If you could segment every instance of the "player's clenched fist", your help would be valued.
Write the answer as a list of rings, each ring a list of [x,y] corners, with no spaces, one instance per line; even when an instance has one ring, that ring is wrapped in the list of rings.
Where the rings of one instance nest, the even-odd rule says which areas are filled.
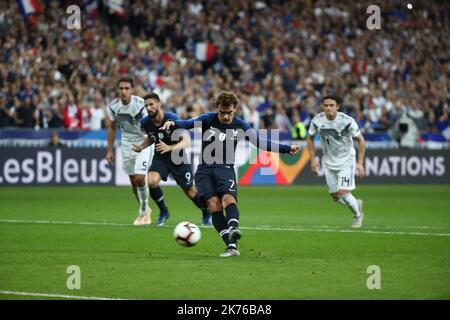
[[[114,161],[114,156],[112,151],[108,151],[106,155],[106,159],[109,166],[110,164],[110,166],[113,165]]]
[[[358,163],[356,167],[357,173],[360,178],[363,178],[365,175],[364,165],[362,163]]]

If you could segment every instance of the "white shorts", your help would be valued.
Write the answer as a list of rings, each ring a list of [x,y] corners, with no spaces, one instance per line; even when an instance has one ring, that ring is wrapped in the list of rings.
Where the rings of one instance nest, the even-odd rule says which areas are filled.
[[[343,169],[339,170],[332,170],[325,167],[325,174],[326,180],[330,193],[335,193],[339,190],[355,190],[355,170],[356,164],[354,163],[348,166]]]
[[[121,144],[122,165],[123,169],[127,175],[146,175],[151,164],[153,158],[154,152],[154,143],[150,146],[143,150],[139,153],[132,150],[132,145],[128,144]]]

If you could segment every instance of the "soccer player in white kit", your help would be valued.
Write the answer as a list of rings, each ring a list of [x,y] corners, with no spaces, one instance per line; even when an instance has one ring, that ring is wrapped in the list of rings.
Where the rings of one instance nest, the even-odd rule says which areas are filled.
[[[133,144],[139,144],[143,143],[145,139],[145,135],[140,129],[140,120],[148,115],[143,99],[137,96],[133,95],[133,79],[129,77],[121,77],[118,81],[118,89],[120,97],[112,101],[107,109],[109,117],[111,121],[108,127],[108,143],[106,159],[111,166],[114,160],[114,153],[113,148],[116,135],[116,128],[118,124],[122,132],[121,141],[121,152],[123,163],[123,169],[130,179],[133,192],[140,205],[138,217],[134,221],[133,225],[147,225],[151,224],[151,209],[148,204],[149,192],[147,181],[147,172],[152,160],[154,150],[154,146],[147,147],[141,153],[137,153],[132,150]]]
[[[364,216],[362,210],[363,203],[361,199],[357,199],[352,195],[351,191],[355,189],[355,170],[360,177],[364,177],[364,171],[365,141],[363,136],[360,131],[356,122],[353,118],[341,112],[338,112],[340,105],[340,97],[333,95],[324,97],[322,105],[323,111],[315,116],[312,120],[309,129],[307,140],[308,149],[311,157],[311,169],[317,176],[319,164],[315,154],[314,138],[317,133],[319,134],[323,150],[323,159],[326,181],[333,200],[346,206],[353,212],[352,228],[361,228]],[[353,143],[353,138],[357,139],[358,143],[358,160],[356,163],[355,150]]]

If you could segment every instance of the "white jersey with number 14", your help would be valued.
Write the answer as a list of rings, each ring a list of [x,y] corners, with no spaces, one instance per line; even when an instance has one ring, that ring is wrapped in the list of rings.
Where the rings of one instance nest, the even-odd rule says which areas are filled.
[[[309,130],[309,135],[319,134],[323,149],[323,153],[324,163],[328,169],[335,170],[340,170],[355,163],[355,149],[353,145],[353,137],[356,137],[361,133],[356,122],[353,118],[341,112],[338,112],[336,118],[332,120],[328,120],[324,112],[321,112],[312,119]]]

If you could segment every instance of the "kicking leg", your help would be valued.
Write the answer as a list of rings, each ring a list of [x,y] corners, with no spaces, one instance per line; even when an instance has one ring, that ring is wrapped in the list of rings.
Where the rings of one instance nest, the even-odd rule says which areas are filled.
[[[217,196],[214,196],[207,200],[208,208],[210,210],[212,217],[212,222],[216,230],[220,235],[222,239],[227,246],[229,245],[228,234],[229,233],[225,217],[223,214],[223,209],[220,200]]]

